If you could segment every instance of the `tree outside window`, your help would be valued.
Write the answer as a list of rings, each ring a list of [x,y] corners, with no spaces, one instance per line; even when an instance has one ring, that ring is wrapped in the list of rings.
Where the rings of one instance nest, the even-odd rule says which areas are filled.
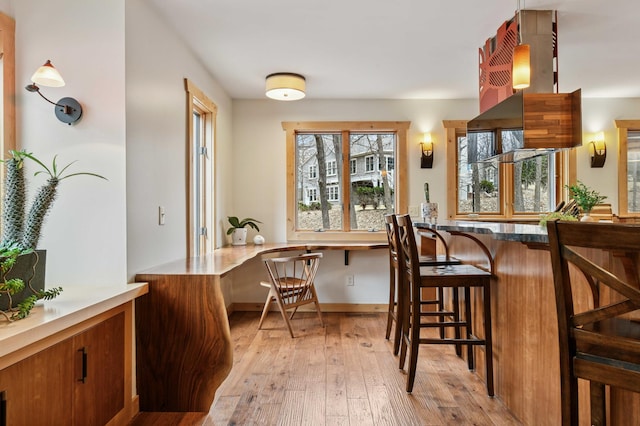
[[[377,122],[372,123],[333,122],[329,123],[302,123],[308,126],[300,127],[282,123],[287,133],[289,158],[295,160],[287,164],[293,171],[287,173],[288,178],[288,199],[296,200],[287,204],[293,208],[288,215],[293,226],[288,232],[291,240],[314,232],[313,239],[334,238],[327,235],[317,235],[318,231],[330,232],[351,233],[352,237],[338,237],[341,238],[375,240],[386,238],[384,215],[399,212],[398,193],[402,195],[402,211],[406,211],[406,201],[405,190],[400,187],[406,177],[396,174],[396,163],[403,164],[406,150],[399,140],[406,141],[407,122]],[[309,179],[310,169],[317,166],[317,179]],[[312,201],[311,192],[317,195],[317,200]],[[358,231],[369,234],[356,235]]]

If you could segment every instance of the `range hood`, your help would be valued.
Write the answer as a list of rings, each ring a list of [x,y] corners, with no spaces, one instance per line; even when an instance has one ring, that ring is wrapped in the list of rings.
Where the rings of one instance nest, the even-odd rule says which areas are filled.
[[[488,161],[515,162],[536,156],[543,155],[582,145],[581,102],[581,90],[579,89],[571,93],[528,93],[518,92],[486,111],[467,123],[467,138],[476,156],[475,162]]]

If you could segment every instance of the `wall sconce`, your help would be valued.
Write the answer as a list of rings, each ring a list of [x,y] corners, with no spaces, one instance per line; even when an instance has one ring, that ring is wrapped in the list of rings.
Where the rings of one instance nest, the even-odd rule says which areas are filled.
[[[601,132],[596,135],[595,140],[589,142],[589,147],[591,162],[591,168],[600,168],[604,165],[606,158],[606,144],[604,138],[604,134],[605,133]]]
[[[433,162],[433,144],[430,133],[426,132],[424,135],[424,140],[420,143],[421,147],[421,168],[432,168]]]
[[[63,87],[65,83],[60,74],[48,59],[47,62],[36,71],[31,78],[32,84],[27,85],[25,89],[30,92],[36,92],[44,99],[55,106],[54,110],[57,118],[61,121],[70,125],[74,123],[80,119],[82,115],[82,108],[78,101],[73,98],[67,97],[61,99],[56,103],[48,99],[41,93],[38,85],[48,87]]]

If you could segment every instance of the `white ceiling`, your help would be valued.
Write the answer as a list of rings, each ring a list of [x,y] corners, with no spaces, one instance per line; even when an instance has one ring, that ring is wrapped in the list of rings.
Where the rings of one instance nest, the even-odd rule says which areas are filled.
[[[307,80],[307,98],[312,99],[465,99],[478,97],[478,50],[503,22],[513,16],[517,8],[517,0],[147,0],[182,37],[233,99],[264,99],[264,78],[272,72],[293,72],[303,74]],[[523,9],[558,10],[559,88],[562,93],[581,88],[583,97],[640,97],[640,3],[632,0],[528,0],[519,4]]]

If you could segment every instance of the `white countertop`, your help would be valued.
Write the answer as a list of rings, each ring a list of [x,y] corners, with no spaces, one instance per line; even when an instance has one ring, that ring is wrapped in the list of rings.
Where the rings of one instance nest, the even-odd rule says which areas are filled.
[[[104,287],[63,287],[63,292],[55,299],[48,301],[38,301],[27,318],[12,322],[0,317],[0,357],[4,356],[74,325],[121,305],[130,301],[148,292],[148,286],[145,282]]]

